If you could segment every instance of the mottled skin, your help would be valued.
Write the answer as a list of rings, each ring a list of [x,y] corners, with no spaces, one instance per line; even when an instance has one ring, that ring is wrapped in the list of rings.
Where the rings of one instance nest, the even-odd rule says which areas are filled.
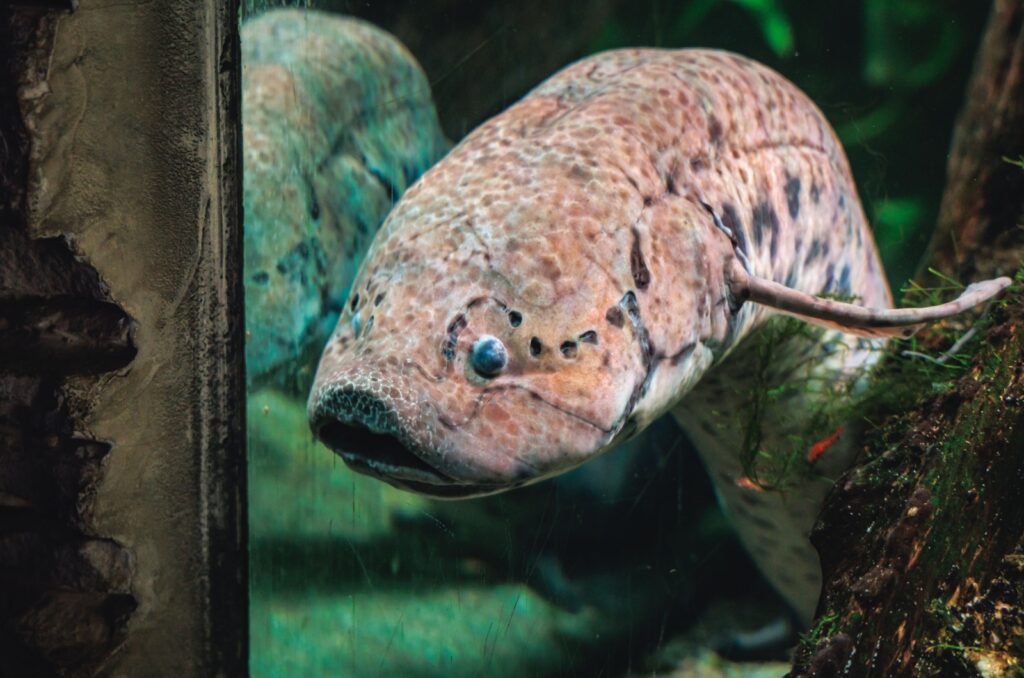
[[[412,56],[396,39],[369,24],[314,11],[280,10],[264,13],[242,26],[244,191],[247,336],[246,356],[250,380],[308,381],[300,376],[302,354],[319,350],[335,323],[360,258],[394,202],[411,183],[447,150],[425,76]]]
[[[720,495],[764,573],[805,619],[811,616],[820,584],[817,558],[806,537],[827,483],[817,479],[779,494],[738,489],[740,433],[725,426],[746,397],[740,388],[751,367],[742,348],[773,312],[764,306],[745,302],[755,275],[811,294],[834,293],[878,309],[891,306],[891,298],[841,145],[816,107],[787,80],[748,59],[719,51],[642,49],[608,52],[583,60],[558,73],[517,104],[478,128],[413,186],[390,214],[357,276],[353,297],[324,351],[308,407],[313,430],[352,466],[403,488],[441,497],[471,496],[508,489],[565,471],[611,447],[671,409],[700,447]],[[781,361],[775,370],[781,379],[809,355],[814,374],[833,381],[854,378],[881,340],[847,340],[832,328],[791,347],[792,362]],[[508,352],[508,365],[492,378],[477,373],[469,352],[486,334],[498,338]],[[805,403],[790,403],[771,420],[767,438],[781,440],[799,422]],[[848,453],[838,450],[829,459],[833,468],[848,464]]]

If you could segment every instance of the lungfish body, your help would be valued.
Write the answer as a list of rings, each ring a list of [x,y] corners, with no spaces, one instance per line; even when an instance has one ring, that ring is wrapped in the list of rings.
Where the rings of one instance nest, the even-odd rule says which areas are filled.
[[[246,362],[250,382],[309,383],[308,365],[332,330],[364,249],[403,190],[447,150],[426,77],[413,57],[394,37],[364,22],[316,11],[274,10],[246,22],[242,28],[242,63],[246,293]]]
[[[820,584],[819,562],[806,537],[828,483],[813,478],[780,494],[740,487],[742,432],[723,425],[744,403],[743,381],[750,378],[749,346],[770,316],[781,310],[826,327],[815,336],[789,348],[818,376],[833,382],[856,378],[884,339],[933,317],[948,315],[999,291],[1006,280],[970,288],[958,302],[931,309],[891,311],[891,295],[841,145],[817,108],[789,82],[763,66],[727,52],[641,50],[612,51],[583,60],[555,75],[514,106],[478,128],[408,191],[387,218],[356,278],[351,297],[323,354],[309,403],[311,426],[351,467],[408,490],[450,499],[497,492],[561,473],[612,447],[672,411],[698,445],[720,494],[742,538],[769,579],[806,619],[812,614]],[[799,423],[802,403],[779,412],[765,436],[781,440]],[[829,450],[833,468],[849,463],[849,453]],[[855,299],[859,306],[819,298],[823,293]],[[782,360],[774,371],[796,369]]]

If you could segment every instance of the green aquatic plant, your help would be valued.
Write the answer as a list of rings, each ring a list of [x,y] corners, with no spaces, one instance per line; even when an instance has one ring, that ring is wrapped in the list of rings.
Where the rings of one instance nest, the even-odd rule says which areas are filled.
[[[916,89],[935,82],[948,71],[964,42],[958,24],[950,19],[950,9],[930,0],[906,0],[898,3],[887,0],[864,0],[865,39],[864,80],[874,86]]]
[[[813,651],[821,641],[831,637],[838,631],[838,625],[839,615],[835,613],[828,613],[819,617],[813,627],[805,633],[799,635],[799,640],[800,644],[806,651]]]
[[[877,245],[884,252],[891,252],[897,250],[916,233],[920,230],[926,219],[926,211],[923,199],[918,196],[905,196],[898,198],[884,198],[875,202],[872,207],[873,221]]]
[[[1012,158],[1007,156],[1003,156],[1002,159],[1005,162],[1018,167],[1024,170],[1024,153],[1016,158]]]
[[[790,57],[795,51],[795,38],[792,23],[778,0],[731,0],[752,14],[758,22],[765,42],[778,57]]]
[[[813,373],[819,357],[803,348],[820,340],[823,331],[795,318],[779,317],[768,323],[749,349],[756,353],[746,407],[738,409],[736,425],[744,431],[741,459],[744,476],[761,489],[782,491],[816,474],[816,463],[844,435],[854,435],[860,427],[877,428],[886,420],[920,399],[948,392],[973,364],[985,328],[991,323],[989,313],[983,312],[972,320],[956,319],[937,323],[906,339],[892,339],[879,360],[847,375],[847,379],[827,379]],[[926,287],[912,281],[901,289],[906,306],[934,306],[963,291],[964,285],[939,271],[928,269],[940,284]],[[766,439],[764,424],[769,418],[780,416],[792,401],[813,409],[801,426],[780,439]],[[832,345],[832,351],[850,350],[858,339],[850,336]]]

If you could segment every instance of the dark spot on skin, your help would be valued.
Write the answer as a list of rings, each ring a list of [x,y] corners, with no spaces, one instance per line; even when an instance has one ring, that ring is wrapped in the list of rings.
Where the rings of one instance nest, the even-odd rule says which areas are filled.
[[[696,156],[690,159],[690,164],[691,170],[695,172],[700,172],[707,168],[708,164],[706,158],[702,156]]]
[[[820,196],[820,189],[816,183],[812,182],[810,190],[810,196],[813,202],[816,204],[819,202]]]
[[[454,359],[459,333],[467,326],[467,320],[464,314],[459,314],[448,326],[445,339],[442,345],[442,352],[446,360],[450,361]]]
[[[646,290],[650,283],[650,273],[645,261],[641,248],[639,233],[635,227],[633,230],[633,242],[630,255],[630,266],[633,280],[636,287],[641,290]]]
[[[320,216],[320,208],[315,192],[311,190],[310,197],[310,215],[313,220],[318,220]]]
[[[382,292],[383,293],[379,293],[375,296],[374,303],[375,306],[379,306],[382,302],[385,296],[386,295]]]
[[[751,514],[751,509],[739,503],[734,502],[729,505],[728,512],[735,518],[748,518]],[[727,478],[723,480],[727,487],[734,485],[734,478]]]
[[[317,271],[319,275],[325,275],[327,268],[327,260],[322,247],[320,247],[320,243],[318,239],[314,237],[313,242],[313,260]]]
[[[400,192],[394,184],[384,173],[368,164],[365,157],[362,159],[367,170],[387,192],[391,202],[395,202]]]
[[[618,328],[622,328],[624,324],[624,316],[621,310],[617,305],[607,310],[605,316],[607,322],[613,326]]]
[[[363,329],[363,334],[364,338],[369,335],[370,332],[374,325],[375,320],[375,316],[371,315],[367,322],[364,331]]]
[[[605,351],[602,357],[602,368],[609,368],[611,360],[610,357],[610,352]]]
[[[595,344],[595,346],[598,342],[598,336],[595,330],[589,330],[579,335],[579,341],[584,343]]]
[[[770,244],[769,248],[770,256],[774,259],[776,255],[777,245],[777,237],[779,226],[778,218],[776,213],[769,203],[765,202],[760,202],[752,211],[753,232],[755,243],[760,247],[764,241],[766,229],[769,233],[770,239]]]
[[[350,310],[354,312],[358,308],[360,300],[360,296],[357,292],[352,298],[350,302]]]
[[[518,327],[521,325],[523,318],[521,313],[517,311],[509,311],[508,316],[509,322],[512,327]]]
[[[643,200],[643,203],[645,208],[650,207],[653,203],[653,198],[649,196],[645,196]]]
[[[265,272],[260,272],[252,275],[252,281],[257,284],[264,285],[269,282],[269,275]]]
[[[750,517],[751,522],[761,529],[767,531],[774,531],[777,529],[777,525],[773,523],[761,515],[754,513]]]
[[[850,269],[849,265],[844,265],[840,273],[838,284],[838,288],[840,293],[845,295],[850,293],[851,290],[850,285]]]
[[[536,337],[532,337],[529,345],[529,349],[531,356],[535,357],[539,356],[543,349],[543,346],[540,340]]]
[[[748,506],[753,507],[760,506],[762,503],[756,493],[751,491],[746,491],[739,494],[739,500]]]
[[[810,264],[821,255],[821,243],[815,240],[816,241],[811,241],[811,248],[807,252],[807,256],[804,257],[804,265],[806,266]]]
[[[283,275],[287,273],[287,269],[283,263],[279,262],[278,262],[275,267],[278,272],[279,273]]]
[[[591,177],[591,173],[578,164],[574,164],[570,169],[569,174],[570,177],[583,181],[588,181]]]
[[[671,365],[674,366],[678,365],[683,359],[691,354],[696,347],[696,343],[688,343],[678,350],[672,355],[668,357]]]
[[[620,303],[627,313],[636,333],[640,345],[645,367],[649,368],[653,361],[654,347],[641,317],[639,304],[633,291],[629,291],[624,296]]]
[[[645,372],[643,379],[636,382],[624,409],[618,421],[625,421],[633,412],[638,402],[643,398],[656,371],[655,348],[641,316],[640,308],[635,294],[631,289],[623,296],[618,305],[628,314],[633,330],[634,335],[639,346]]]
[[[723,127],[715,115],[709,115],[708,120],[708,129],[710,141],[713,145],[718,146],[721,144],[723,135]]]
[[[678,195],[677,187],[675,181],[673,174],[666,174],[665,179],[666,188],[666,192],[674,195]]]
[[[406,187],[410,186],[415,180],[419,173],[418,169],[414,166],[404,165],[402,167],[404,182]]]
[[[723,224],[731,230],[736,240],[736,247],[747,254],[747,251],[744,228],[736,209],[731,203],[723,203],[721,220]]]
[[[800,198],[801,182],[798,177],[792,177],[787,180],[784,188],[787,200],[787,204],[790,216],[795,221],[799,213],[800,205]]]
[[[825,273],[825,281],[823,289],[826,292],[831,292],[835,279],[834,280],[835,264],[830,262],[827,266]]]
[[[565,341],[560,346],[560,351],[565,358],[576,358],[578,354],[578,346],[576,342],[572,341]]]

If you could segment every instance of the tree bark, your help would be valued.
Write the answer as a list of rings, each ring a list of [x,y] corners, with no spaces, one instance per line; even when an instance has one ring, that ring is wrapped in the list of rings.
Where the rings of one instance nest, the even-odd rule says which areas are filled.
[[[1024,294],[1019,281],[990,312],[975,353],[960,376],[937,394],[928,382],[898,409],[873,413],[864,442],[864,462],[840,478],[828,499],[812,538],[821,555],[825,584],[815,624],[797,651],[792,676],[1020,676],[1024,666],[1024,409]],[[993,275],[1014,275],[1024,258],[1024,169],[1005,160],[1024,156],[1024,0],[995,0],[954,135],[939,223],[925,263],[969,281]],[[922,370],[897,357],[888,361],[890,381],[902,369]],[[939,348],[950,332],[939,329],[920,338]]]
[[[954,272],[968,279],[991,275],[995,271],[1012,274],[1020,265],[1020,255],[1024,248],[1024,229],[1021,225],[1021,216],[1024,212],[1024,169],[1005,160],[1024,160],[1024,4],[1018,0],[996,0],[976,61],[952,142],[947,169],[947,180],[937,226],[924,262],[946,272]]]

